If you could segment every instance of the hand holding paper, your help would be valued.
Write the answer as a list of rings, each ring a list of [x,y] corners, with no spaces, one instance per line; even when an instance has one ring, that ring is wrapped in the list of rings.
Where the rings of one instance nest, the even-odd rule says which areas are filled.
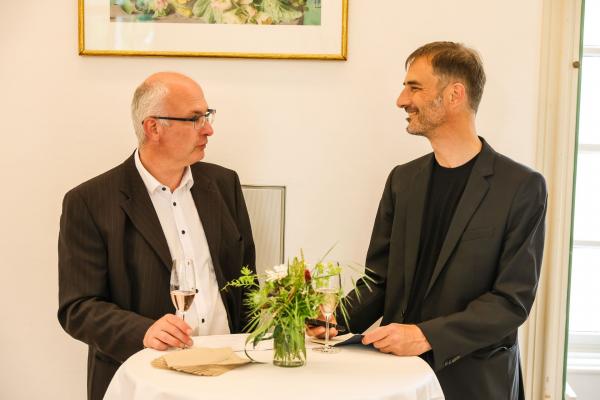
[[[431,350],[431,346],[419,327],[414,325],[392,323],[392,324],[381,326],[364,335],[362,343],[366,345],[372,344],[377,349],[382,352],[403,356],[416,356]]]

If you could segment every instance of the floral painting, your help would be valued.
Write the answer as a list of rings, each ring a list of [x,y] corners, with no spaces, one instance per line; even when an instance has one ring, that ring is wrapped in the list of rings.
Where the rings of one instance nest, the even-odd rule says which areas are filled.
[[[78,0],[78,30],[79,54],[87,56],[161,56],[288,59],[334,60],[346,60],[347,48],[348,0],[117,0]]]
[[[109,0],[110,4],[110,21],[115,22],[175,22],[213,24],[241,24],[264,25],[321,25],[321,0]]]

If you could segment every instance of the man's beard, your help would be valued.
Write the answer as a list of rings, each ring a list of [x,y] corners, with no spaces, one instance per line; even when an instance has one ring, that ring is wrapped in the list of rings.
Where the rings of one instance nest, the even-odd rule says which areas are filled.
[[[422,108],[425,112],[425,114],[420,111],[422,110],[415,108],[416,109],[409,108],[410,112],[415,111],[417,112],[411,117],[406,129],[410,135],[429,137],[433,130],[434,130],[445,122],[445,110],[442,104],[443,100],[440,94],[436,98]]]

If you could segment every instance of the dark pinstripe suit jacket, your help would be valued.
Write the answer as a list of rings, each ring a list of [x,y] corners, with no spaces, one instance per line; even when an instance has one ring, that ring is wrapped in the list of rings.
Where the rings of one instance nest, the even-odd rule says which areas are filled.
[[[88,344],[88,398],[101,400],[112,377],[121,363],[143,347],[143,336],[151,324],[162,315],[175,312],[169,296],[171,258],[168,246],[152,203],[131,155],[123,164],[74,188],[65,195],[61,217],[58,248],[59,258],[59,304],[58,317],[62,326],[71,336]],[[223,287],[226,282],[239,276],[241,266],[248,265],[254,268],[255,252],[249,220],[238,177],[234,171],[213,164],[197,163],[191,166],[194,181],[191,192],[204,228],[219,285]],[[221,294],[228,316],[231,333],[241,332],[245,322],[241,291],[229,290]]]

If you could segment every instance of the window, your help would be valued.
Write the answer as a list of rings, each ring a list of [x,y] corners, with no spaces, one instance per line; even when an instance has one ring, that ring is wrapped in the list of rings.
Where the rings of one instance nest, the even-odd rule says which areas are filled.
[[[587,400],[589,393],[598,393],[600,386],[600,245],[600,111],[600,23],[600,0],[586,0],[585,5],[585,14],[583,40],[583,51],[579,108],[578,142],[575,187],[573,235],[571,266],[568,351],[567,366],[567,381],[577,395],[577,399]]]

